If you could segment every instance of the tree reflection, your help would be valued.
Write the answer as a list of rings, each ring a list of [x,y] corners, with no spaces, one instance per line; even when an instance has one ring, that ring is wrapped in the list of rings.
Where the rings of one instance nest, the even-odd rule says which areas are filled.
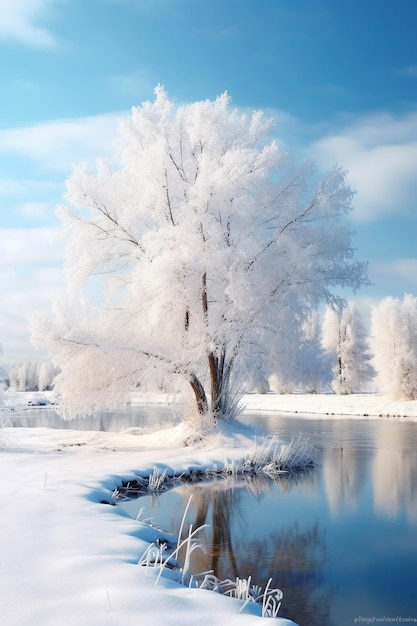
[[[280,588],[284,593],[280,614],[301,624],[320,626],[330,623],[330,611],[332,592],[321,587],[323,580],[323,567],[327,559],[325,535],[317,523],[306,529],[300,529],[297,523],[281,528],[277,519],[277,529],[262,539],[250,537],[262,530],[262,518],[256,522],[256,528],[251,528],[248,517],[245,513],[246,507],[253,507],[253,498],[262,499],[266,492],[277,487],[282,491],[288,492],[296,482],[314,480],[310,474],[301,477],[279,476],[273,482],[266,477],[249,479],[242,483],[204,485],[182,488],[185,500],[193,493],[192,512],[188,521],[195,528],[208,525],[200,537],[206,551],[194,551],[192,569],[194,573],[212,570],[219,579],[247,578],[251,575],[252,582],[265,587],[268,579],[272,577],[272,586]]]
[[[417,524],[417,452],[415,448],[415,431],[412,424],[400,429],[395,427],[392,422],[383,422],[380,426],[376,440],[377,446],[372,465],[372,475],[374,490],[374,503],[376,510],[391,518],[398,517],[404,510],[411,524]]]
[[[206,553],[203,558],[205,570],[212,570],[220,578],[219,571],[223,569],[222,562],[227,562],[228,575],[221,578],[238,576],[238,567],[234,551],[231,529],[232,525],[231,520],[233,513],[238,511],[239,491],[234,489],[208,488],[199,488],[196,495],[197,505],[197,513],[193,527],[196,528],[205,524],[209,524],[212,538],[206,537],[210,543],[205,544]]]
[[[152,406],[133,405],[125,408],[101,411],[96,414],[75,418],[71,420],[65,420],[53,409],[51,404],[45,407],[37,407],[19,408],[13,413],[12,426],[17,427],[43,427],[65,429],[71,429],[83,431],[119,432],[131,428],[141,428],[153,431],[166,425],[173,425],[179,421],[173,407],[158,405],[158,407]]]
[[[295,522],[291,527],[282,528],[270,537],[240,546],[243,556],[241,564],[241,574],[245,577],[251,573],[253,578],[263,586],[270,576],[272,580],[272,586],[281,588],[284,595],[280,612],[280,616],[289,618],[300,624],[315,626],[330,625],[330,611],[333,592],[330,588],[320,590],[323,580],[323,567],[327,560],[327,554],[325,538],[325,532],[321,530],[318,523],[305,530],[301,530]]]

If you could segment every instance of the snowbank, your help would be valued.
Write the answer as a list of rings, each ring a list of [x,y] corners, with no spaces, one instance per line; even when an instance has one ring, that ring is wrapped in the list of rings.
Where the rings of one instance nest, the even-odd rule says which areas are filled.
[[[182,447],[185,432],[180,426],[150,435],[45,429],[3,428],[0,434],[0,473],[6,496],[3,501],[0,534],[0,549],[2,560],[0,614],[6,626],[85,626],[124,626],[151,623],[155,626],[210,626],[219,625],[254,626],[261,623],[260,606],[251,604],[239,613],[243,603],[210,591],[186,588],[163,576],[156,587],[153,575],[146,576],[146,568],[137,565],[151,539],[148,526],[124,516],[117,507],[102,504],[101,500],[111,500],[112,492],[122,479],[148,473],[156,466],[167,466],[180,471],[189,467],[206,467],[241,455],[251,441],[244,432],[231,439],[220,434],[204,447]],[[293,624],[289,620],[271,617],[271,624]]]

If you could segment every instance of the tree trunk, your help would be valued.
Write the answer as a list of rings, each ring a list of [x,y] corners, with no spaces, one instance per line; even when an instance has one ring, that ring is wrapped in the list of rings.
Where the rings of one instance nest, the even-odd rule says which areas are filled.
[[[227,378],[227,374],[225,370],[225,351],[224,349],[218,357],[211,352],[209,353],[208,358],[210,376],[211,398],[211,409],[215,420],[222,417],[227,409],[227,395],[228,391]]]
[[[199,414],[202,415],[210,413],[213,420],[215,423],[218,419],[227,418],[229,410],[230,398],[229,388],[230,374],[233,362],[233,357],[226,365],[226,348],[223,346],[219,351],[218,356],[212,349],[208,352],[207,357],[209,374],[210,394],[210,405],[208,401],[208,395],[205,390],[203,385],[194,373],[192,373],[189,380],[195,397]],[[206,325],[208,328],[208,317],[209,309],[207,289],[207,275],[203,272],[202,279],[201,304]],[[190,317],[188,309],[185,314],[185,331],[189,330]]]
[[[209,409],[207,398],[204,388],[202,384],[195,374],[191,374],[190,379],[190,384],[194,393],[197,405],[198,410],[200,415],[204,415],[208,413]]]

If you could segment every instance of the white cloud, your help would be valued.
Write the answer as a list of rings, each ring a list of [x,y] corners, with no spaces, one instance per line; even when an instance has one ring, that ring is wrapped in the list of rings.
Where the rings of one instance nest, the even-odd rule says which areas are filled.
[[[399,258],[391,261],[379,261],[373,263],[373,270],[375,275],[378,280],[384,279],[383,280],[387,281],[387,279],[396,283],[403,283],[412,287],[417,294],[417,259],[413,258]]]
[[[23,182],[19,180],[9,179],[0,179],[0,195],[21,195],[24,191],[24,186]]]
[[[9,129],[0,131],[0,153],[12,154],[28,158],[49,171],[63,171],[68,172],[73,164],[80,161],[108,155],[111,151],[117,128],[117,114],[104,114],[91,117],[49,121],[31,126]]]
[[[28,331],[28,317],[35,311],[49,313],[51,301],[63,293],[65,286],[63,267],[63,242],[56,237],[57,231],[52,228],[16,228],[0,228],[0,259],[4,260],[0,268],[0,343],[5,351],[1,359],[5,362],[40,359],[45,357],[32,347]],[[30,159],[45,170],[46,176],[50,179],[54,171],[69,174],[72,163],[109,154],[112,150],[112,141],[116,134],[117,116],[113,114],[80,119],[52,121],[29,127],[0,131],[0,157],[3,163],[3,169],[7,169],[11,155]],[[0,193],[2,197],[2,224],[21,225],[27,218],[43,220],[46,224],[53,215],[53,205],[62,195],[63,183],[29,178],[15,179],[10,176],[0,179]],[[16,172],[16,164],[12,163]]]
[[[50,311],[51,300],[63,294],[65,284],[62,266],[63,257],[62,242],[57,239],[55,229],[0,229],[0,258],[8,261],[0,266],[0,293],[2,294],[0,306],[0,343],[3,348],[2,362],[9,362],[20,360],[37,360],[45,357],[34,349],[31,343],[28,330],[28,318],[35,310],[46,314]]]
[[[25,273],[13,271],[6,273],[0,271],[0,285],[2,289],[2,300],[0,308],[0,343],[3,349],[2,362],[37,360],[44,358],[42,354],[32,346],[28,326],[29,317],[36,311],[46,315],[50,313],[52,300],[62,295],[63,291],[63,272],[59,269],[28,269]]]
[[[17,197],[23,197],[28,196],[32,197],[39,194],[44,196],[52,192],[56,191],[56,183],[49,181],[45,181],[25,179],[2,178],[4,179],[0,179],[0,195],[11,195]]]
[[[52,7],[57,4],[60,0],[1,0],[0,5],[0,37],[4,39],[11,39],[27,45],[38,47],[53,47],[56,43],[54,37],[47,28],[41,25],[42,19],[48,15]]]
[[[47,218],[51,212],[51,208],[49,204],[45,202],[39,202],[34,201],[30,202],[26,202],[22,204],[17,207],[17,213],[23,217],[32,219],[41,220]]]
[[[64,185],[62,179],[57,182],[25,179],[0,179],[1,213],[2,211],[1,228],[19,227],[29,220],[33,222],[37,221],[39,225],[51,226],[58,221],[55,215],[55,207],[62,200],[62,196],[64,189]],[[21,173],[17,171],[16,174]]]
[[[25,229],[13,228],[0,228],[0,259],[7,259],[7,266],[23,265],[27,264],[28,268],[40,263],[44,263],[51,264],[63,261],[62,242],[58,237],[57,230],[50,228],[29,228]]]
[[[386,113],[371,115],[359,119],[350,125],[313,143],[309,150],[310,156],[323,168],[336,163],[349,170],[348,182],[359,192],[355,202],[355,210],[351,216],[358,221],[371,221],[382,216],[405,214],[415,210],[417,193],[417,113],[413,112],[402,116],[396,116]]]

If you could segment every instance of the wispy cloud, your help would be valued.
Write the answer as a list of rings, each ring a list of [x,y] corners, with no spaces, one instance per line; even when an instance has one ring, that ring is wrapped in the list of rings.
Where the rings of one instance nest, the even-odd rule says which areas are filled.
[[[64,276],[61,268],[63,259],[62,242],[56,239],[56,231],[52,229],[2,229],[0,231],[0,258],[7,259],[7,263],[0,267],[0,291],[2,295],[0,311],[0,342],[4,351],[2,359],[6,363],[15,360],[34,360],[45,357],[32,348],[28,330],[28,318],[35,310],[47,314],[50,310],[51,300],[63,294]]]
[[[141,70],[128,73],[114,74],[110,75],[108,79],[111,88],[118,93],[121,93],[132,97],[135,105],[140,105],[142,101],[149,98],[153,91],[158,81],[150,78],[148,70]]]
[[[9,178],[0,179],[0,195],[5,196],[10,195],[19,198],[32,198],[39,196],[51,195],[56,189],[56,183],[45,181],[21,178],[17,179]]]
[[[2,210],[1,223],[2,227],[20,226],[24,223],[26,227],[35,226],[50,226],[58,222],[55,213],[55,207],[61,200],[64,188],[63,180],[58,180],[57,182],[36,180],[28,180],[24,179],[0,179],[0,194]]]
[[[399,281],[409,285],[414,289],[417,290],[417,258],[399,258],[388,262],[382,261],[374,262],[374,272],[378,280],[382,278],[387,279],[387,278],[397,282]]]
[[[36,47],[50,48],[56,45],[55,39],[50,31],[43,23],[46,18],[50,15],[51,11],[61,0],[1,0],[0,5],[0,38],[17,41],[23,44]]]
[[[314,142],[309,149],[310,155],[324,168],[336,163],[349,169],[349,183],[359,192],[355,202],[356,209],[351,217],[359,221],[369,221],[386,215],[414,212],[417,193],[417,112],[412,112],[402,116],[396,116],[386,113],[380,113],[363,117],[348,125]]]
[[[0,228],[0,258],[7,259],[7,264],[9,267],[18,265],[22,266],[27,264],[28,267],[35,266],[41,263],[52,264],[63,261],[62,241],[58,241],[56,229],[47,228],[32,228],[28,229],[10,228]]]
[[[44,168],[53,171],[68,171],[75,162],[91,159],[100,156],[106,156],[111,152],[113,140],[116,134],[117,114],[100,115],[84,118],[51,121],[27,127],[14,128],[0,131],[0,153],[16,155],[30,159]]]
[[[32,201],[30,202],[25,202],[17,206],[17,213],[24,218],[39,220],[43,220],[49,216],[51,211],[51,208],[49,204],[45,202],[36,202]]]
[[[3,349],[2,362],[9,363],[15,361],[42,360],[48,357],[44,354],[35,349],[32,345],[28,328],[29,317],[36,311],[47,316],[51,310],[51,301],[63,295],[63,289],[64,279],[62,270],[58,268],[43,268],[42,270],[29,268],[27,272],[20,272],[10,268],[7,272],[0,270],[0,284],[2,291],[2,304],[0,310],[0,343]]]
[[[411,78],[417,78],[417,64],[412,64],[400,69],[396,72],[396,73],[403,76]]]

